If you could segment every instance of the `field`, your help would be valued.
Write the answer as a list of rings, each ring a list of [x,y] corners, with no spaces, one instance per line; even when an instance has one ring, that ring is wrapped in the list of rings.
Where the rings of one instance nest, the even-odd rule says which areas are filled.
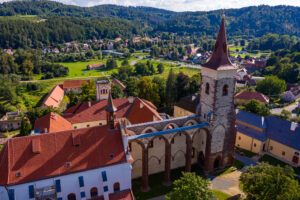
[[[27,21],[40,22],[44,21],[46,19],[42,19],[40,18],[36,15],[16,15],[14,16],[0,16],[0,21],[1,19],[10,20],[23,20]]]
[[[241,51],[243,47],[239,46],[232,46],[230,47],[229,48],[230,53],[231,51],[230,56],[233,56],[240,55],[240,57],[245,58],[246,55],[247,57],[247,55],[251,57],[257,57],[270,55],[270,53],[268,52],[262,52],[260,51],[256,54],[250,53],[244,54],[240,54],[236,52],[237,49],[239,53]]]

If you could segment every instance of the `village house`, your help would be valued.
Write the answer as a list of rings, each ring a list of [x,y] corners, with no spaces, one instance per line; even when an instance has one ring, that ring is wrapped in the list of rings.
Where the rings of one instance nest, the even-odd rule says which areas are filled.
[[[199,104],[200,95],[198,94],[194,94],[181,98],[174,106],[174,117],[179,117],[191,115],[197,114],[195,113]]]
[[[264,117],[256,115],[255,114],[240,110],[237,110],[237,114],[236,125],[237,127],[236,146],[258,154],[268,154],[289,164],[296,166],[300,166],[299,158],[300,150],[300,145],[299,141],[300,135],[300,128],[297,123],[292,122],[276,117],[272,116]]]
[[[105,64],[103,63],[92,63],[94,64],[90,64],[87,66],[87,70],[99,70],[104,68],[105,66]]]
[[[71,90],[73,90],[73,92],[77,93],[77,94],[81,92],[81,87],[83,83],[90,83],[90,80],[65,80],[63,83],[62,87],[66,94],[70,93]]]
[[[248,91],[245,90],[240,92],[235,95],[234,100],[236,105],[243,105],[247,104],[250,100],[257,100],[261,102],[262,104],[266,104],[269,103],[269,97],[268,97],[263,94],[258,92]]]
[[[300,99],[300,86],[296,86],[291,88],[289,88],[291,89],[287,91],[282,94],[281,99],[287,102],[294,102]]]
[[[58,85],[54,87],[48,95],[47,95],[42,104],[41,107],[48,107],[59,108],[64,96],[64,90],[60,87],[62,86]]]
[[[22,119],[18,117],[13,118],[11,119],[6,116],[2,116],[4,117],[0,118],[0,132],[4,132],[8,131],[17,130],[21,128],[21,123]]]

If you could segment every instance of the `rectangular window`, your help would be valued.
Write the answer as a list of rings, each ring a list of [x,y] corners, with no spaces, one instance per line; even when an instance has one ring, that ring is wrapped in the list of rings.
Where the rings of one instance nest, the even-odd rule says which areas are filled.
[[[238,139],[241,140],[241,137],[239,135]]]
[[[102,171],[102,177],[104,183],[105,181],[106,183],[107,179],[106,171]]]
[[[27,188],[29,188],[29,199],[35,198],[34,190],[34,186],[32,185],[31,185]]]
[[[270,146],[270,150],[273,150],[273,146]]]
[[[79,179],[79,183],[80,187],[84,187],[84,183],[83,176],[80,176]]]
[[[85,192],[81,192],[80,194],[81,198],[85,198],[86,197]]]
[[[285,156],[285,152],[283,150],[282,152],[282,156]]]
[[[104,192],[108,192],[108,186],[104,186],[103,189],[104,187]]]
[[[256,147],[256,143],[254,143],[254,147]]]
[[[9,189],[8,192],[9,200],[15,200],[15,193],[14,189]]]
[[[56,190],[57,193],[61,192],[61,185],[60,180],[55,180]]]

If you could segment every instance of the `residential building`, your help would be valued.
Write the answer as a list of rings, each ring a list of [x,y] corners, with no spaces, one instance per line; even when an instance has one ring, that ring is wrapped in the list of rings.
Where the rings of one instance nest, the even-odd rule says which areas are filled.
[[[72,90],[76,93],[80,93],[81,91],[81,87],[83,83],[90,83],[90,80],[65,80],[62,87],[66,94],[67,94]]]
[[[291,89],[287,91],[282,94],[281,99],[288,102],[292,102],[296,101],[300,99],[300,86],[296,86],[291,88],[289,88]]]
[[[90,64],[87,66],[87,70],[99,70],[104,68],[105,66],[105,64],[103,63],[92,63],[94,64]]]
[[[264,117],[256,115],[255,114],[240,110],[237,110],[237,120],[236,118],[237,133],[235,145],[239,147],[255,153],[262,154],[268,154],[289,164],[296,166],[300,166],[299,158],[300,150],[300,144],[299,140],[300,136],[300,128],[297,123],[292,122],[276,117],[272,116]]]
[[[200,95],[198,94],[194,94],[192,95],[191,95],[184,97],[179,100],[179,102],[174,105],[174,117],[180,117],[185,116],[192,115],[196,114],[196,111],[199,104]]]
[[[60,87],[62,86],[58,85],[54,87],[48,95],[47,95],[42,104],[41,107],[48,107],[59,108],[64,96],[64,90]]]
[[[257,100],[261,102],[262,104],[266,104],[269,103],[269,97],[268,97],[263,94],[258,92],[248,91],[245,90],[240,92],[235,95],[234,100],[236,105],[243,105],[247,104],[250,100]]]
[[[0,200],[16,200],[49,199],[68,200],[85,199],[118,200],[122,199],[127,200],[132,200],[134,199],[131,189],[131,168],[130,157],[127,151],[127,145],[121,132],[120,126],[115,120],[110,107],[106,107],[109,126],[99,126],[81,129],[34,135],[25,137],[14,138],[6,142],[0,154]]]

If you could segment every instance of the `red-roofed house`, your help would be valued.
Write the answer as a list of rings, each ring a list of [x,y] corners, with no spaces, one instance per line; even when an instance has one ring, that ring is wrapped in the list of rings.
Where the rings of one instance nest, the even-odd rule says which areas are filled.
[[[123,91],[124,89],[125,91],[126,87],[122,82],[115,78],[112,80],[112,84],[113,83],[120,86]]]
[[[72,124],[67,120],[60,115],[56,113],[50,113],[38,119],[35,122],[34,129],[36,133],[47,133],[63,131],[68,130],[72,130]]]
[[[125,151],[127,144],[123,144],[123,137],[120,130],[120,126],[118,125],[111,129],[107,126],[100,126],[81,129],[73,130],[15,138],[12,139],[7,142],[0,153],[0,200],[11,200],[56,199],[61,200],[78,199],[129,200],[134,200],[131,190],[131,164],[127,161],[130,157]]]
[[[235,104],[242,105],[244,105],[248,103],[248,101],[253,100],[257,100],[264,104],[270,103],[269,102],[269,97],[268,97],[263,94],[258,92],[246,91],[241,91],[235,95]]]
[[[121,119],[125,120],[130,124],[134,124],[162,120],[159,114],[156,110],[157,109],[151,102],[137,98],[131,97],[125,99],[114,99],[113,102],[117,109],[116,114],[117,119]],[[63,117],[72,123],[73,129],[102,125],[106,124],[106,118],[105,109],[108,100],[105,100],[89,102],[84,102],[68,109],[63,113]]]
[[[105,67],[104,63],[92,63],[94,64],[90,64],[87,66],[87,70],[94,70],[103,69]]]
[[[61,86],[58,85],[54,87],[44,100],[41,107],[48,107],[59,108],[61,102],[64,96],[64,91],[61,87]]]
[[[72,89],[75,93],[80,93],[81,91],[81,87],[83,83],[90,83],[90,80],[65,80],[63,83],[63,91],[64,89],[65,93],[69,93]]]

